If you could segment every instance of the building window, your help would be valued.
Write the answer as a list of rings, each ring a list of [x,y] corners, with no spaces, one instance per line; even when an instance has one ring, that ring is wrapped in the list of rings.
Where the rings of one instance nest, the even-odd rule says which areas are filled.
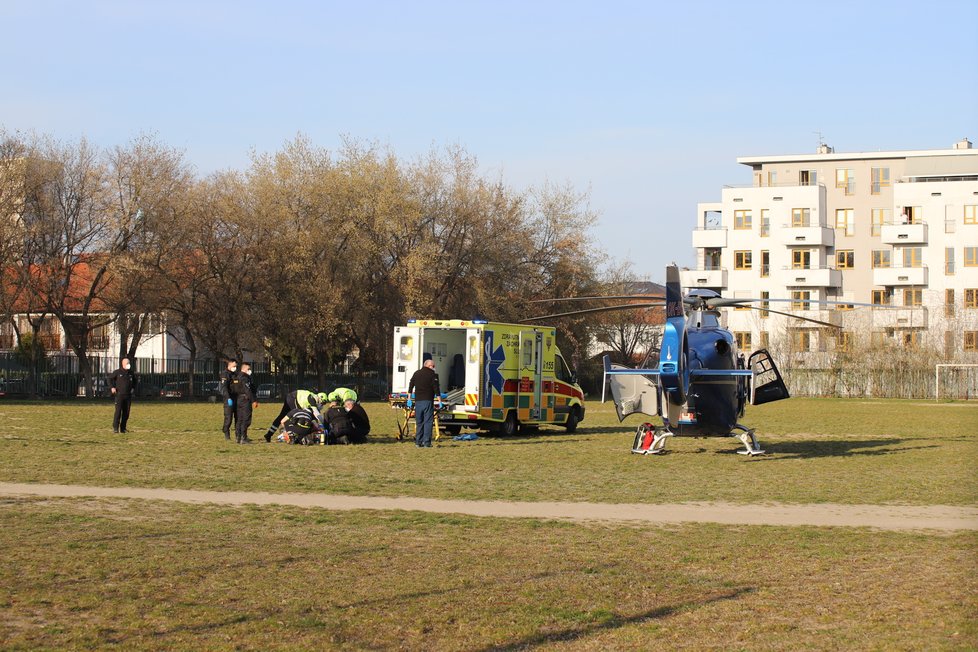
[[[803,186],[816,185],[817,183],[817,170],[799,170],[799,185]]]
[[[845,235],[849,236],[854,235],[854,209],[850,208],[845,208],[843,209],[836,209],[836,222],[835,227],[838,229],[843,229]]]
[[[882,188],[890,187],[889,168],[871,168],[872,182],[871,194],[880,194]]]
[[[91,350],[103,351],[109,348],[109,325],[100,325],[95,327],[89,332],[88,339],[88,348]]]
[[[954,333],[951,331],[945,331],[944,337],[945,355],[948,358],[952,358],[955,352],[954,345]]]
[[[875,289],[872,292],[872,296],[871,303],[874,305],[890,305],[890,295],[889,291],[884,289],[883,290]]]
[[[978,205],[964,205],[964,224],[978,224]]]
[[[752,211],[748,209],[749,210],[734,210],[734,228],[737,230],[747,230],[752,228]]]
[[[839,269],[850,269],[854,268],[854,250],[840,250],[836,252],[836,267]]]
[[[704,270],[717,270],[721,269],[721,254],[722,252],[720,248],[708,248],[704,250]]]
[[[792,219],[791,223],[792,227],[806,227],[810,226],[810,209],[806,208],[792,208]]]
[[[737,348],[742,351],[748,351],[751,347],[751,332],[746,332],[739,331],[734,333],[736,341]]]
[[[769,348],[769,333],[765,331],[760,332],[760,348]]]
[[[871,221],[871,235],[876,236],[880,236],[882,225],[890,221],[891,210],[887,208],[875,208],[871,210],[872,223]]]
[[[836,169],[836,188],[844,189],[846,195],[851,195],[855,193],[854,184],[854,169]]]
[[[811,292],[806,290],[804,291],[792,291],[792,297],[791,310],[808,310],[810,306],[809,302],[811,298]]]
[[[764,319],[768,318],[770,313],[768,313],[770,292],[768,291],[761,291],[761,297],[762,301],[760,307],[763,309],[759,312],[760,318]]]
[[[904,288],[904,306],[922,306],[922,289],[916,288]]]
[[[769,170],[767,173],[767,178],[768,186],[775,186],[777,183],[777,170]]]
[[[770,233],[770,209],[761,209],[760,214],[760,237],[768,237]]]
[[[852,333],[845,331],[839,331],[836,337],[836,347],[838,351],[845,352],[851,351],[852,345]]]
[[[810,269],[811,261],[811,251],[806,249],[797,249],[792,251],[792,269]]]
[[[953,247],[946,247],[945,250],[945,275],[955,275],[955,251]]]
[[[809,351],[811,347],[811,334],[809,330],[797,329],[793,331],[793,340],[795,351],[805,352]]]
[[[874,348],[887,346],[888,337],[885,331],[872,331],[870,335],[870,339],[871,343]]]
[[[964,247],[964,267],[974,267],[978,266],[978,247]]]
[[[908,268],[917,268],[922,267],[922,247],[908,247],[903,249],[903,267]]]
[[[760,277],[768,277],[770,274],[770,252],[767,250],[762,250],[760,253]]]
[[[955,306],[954,308],[955,298],[955,294],[954,289],[946,289],[945,294],[945,316],[949,317],[953,317],[955,312]]]
[[[889,268],[891,261],[891,250],[872,250],[872,268]]]
[[[978,308],[978,288],[966,288],[964,291],[964,307],[971,309]]]
[[[903,343],[908,348],[915,348],[919,347],[921,340],[921,332],[918,330],[912,330],[903,332]]]
[[[740,270],[750,270],[752,267],[752,251],[735,251],[735,269]]]
[[[971,352],[978,351],[978,331],[963,331],[964,341],[964,350]]]
[[[12,323],[6,322],[2,322],[0,325],[0,349],[5,350],[14,349],[15,333]]]

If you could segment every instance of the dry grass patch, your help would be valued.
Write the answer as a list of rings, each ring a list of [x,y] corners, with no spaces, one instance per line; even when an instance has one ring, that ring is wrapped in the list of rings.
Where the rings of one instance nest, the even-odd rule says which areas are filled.
[[[836,529],[714,526],[626,527],[399,513],[340,513],[284,508],[185,506],[146,501],[17,499],[0,501],[0,542],[6,559],[0,570],[0,637],[6,649],[73,648],[176,649],[387,649],[448,650],[721,648],[764,649],[973,649],[978,643],[976,624],[978,537],[973,533],[939,536]]]

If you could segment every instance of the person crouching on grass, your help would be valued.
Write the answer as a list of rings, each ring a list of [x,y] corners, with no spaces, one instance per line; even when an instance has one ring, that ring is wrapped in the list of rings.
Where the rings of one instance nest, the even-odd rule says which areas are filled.
[[[243,361],[240,366],[240,370],[234,382],[236,386],[236,434],[238,444],[251,444],[252,442],[247,435],[252,419],[253,410],[258,407],[256,388],[251,377],[251,364]]]

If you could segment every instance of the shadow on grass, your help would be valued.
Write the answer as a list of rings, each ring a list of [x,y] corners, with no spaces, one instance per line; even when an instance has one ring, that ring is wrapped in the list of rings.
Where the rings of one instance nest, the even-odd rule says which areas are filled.
[[[908,440],[896,438],[885,439],[846,441],[835,440],[786,442],[770,445],[762,445],[769,455],[753,458],[758,461],[767,460],[806,459],[824,457],[877,456],[906,453],[917,450],[938,448],[938,445],[908,446],[899,446]],[[740,449],[716,451],[720,454],[731,454]]]
[[[343,609],[358,608],[376,605],[390,605],[397,602],[407,602],[421,598],[446,595],[465,591],[469,591],[473,588],[469,583],[454,587],[438,589],[401,594],[394,597],[384,596],[377,597],[337,606],[336,609]],[[552,572],[544,572],[519,578],[521,582],[529,582],[558,576],[564,573]],[[615,568],[616,564],[608,563],[592,567],[595,571]],[[490,583],[497,584],[511,581],[508,579],[504,580],[500,579]]]
[[[678,612],[703,607],[712,603],[735,599],[742,595],[752,593],[755,589],[748,587],[733,590],[694,601],[690,601],[674,605],[660,607],[630,616],[613,615],[613,617],[578,628],[569,628],[558,631],[536,634],[511,642],[481,648],[481,652],[502,652],[529,649],[536,647],[547,646],[561,642],[576,641],[598,632],[620,628],[629,625],[664,618]]]

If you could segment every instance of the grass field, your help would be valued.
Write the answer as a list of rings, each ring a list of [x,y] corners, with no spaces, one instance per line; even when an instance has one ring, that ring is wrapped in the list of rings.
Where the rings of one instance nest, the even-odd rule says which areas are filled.
[[[394,441],[394,412],[383,404],[367,404],[374,428],[370,445],[349,447],[238,446],[226,443],[219,431],[222,408],[212,404],[136,403],[127,436],[111,434],[111,404],[0,404],[2,481],[236,490],[307,491],[367,495],[401,495],[445,498],[622,502],[757,501],[975,505],[978,501],[978,403],[794,399],[749,410],[745,422],[755,427],[769,455],[752,459],[733,454],[741,445],[732,438],[670,439],[667,456],[647,457],[628,454],[638,417],[619,425],[610,404],[590,403],[586,420],[574,436],[557,429],[544,429],[538,435],[513,438],[488,437],[472,442],[445,441],[435,450],[417,450],[411,443]],[[277,411],[273,405],[258,410],[252,437],[257,438]]]
[[[978,533],[922,534],[847,528],[695,525],[627,526],[421,514],[414,512],[340,512],[282,507],[217,507],[140,500],[0,498],[0,649],[393,649],[432,650],[615,649],[978,649]],[[734,439],[673,439],[667,456],[647,458],[627,454],[638,418],[619,426],[609,406],[592,405],[578,434],[546,429],[536,436],[446,443],[427,451],[393,440],[393,412],[378,404],[368,406],[377,437],[360,447],[235,446],[219,434],[220,407],[208,404],[134,404],[130,435],[112,435],[110,404],[0,403],[0,481],[213,489],[336,492],[351,494],[616,502],[757,501],[977,505],[978,404],[795,399],[750,410],[746,419],[772,455],[751,460],[735,454]],[[273,406],[261,407],[253,438],[272,416]]]

